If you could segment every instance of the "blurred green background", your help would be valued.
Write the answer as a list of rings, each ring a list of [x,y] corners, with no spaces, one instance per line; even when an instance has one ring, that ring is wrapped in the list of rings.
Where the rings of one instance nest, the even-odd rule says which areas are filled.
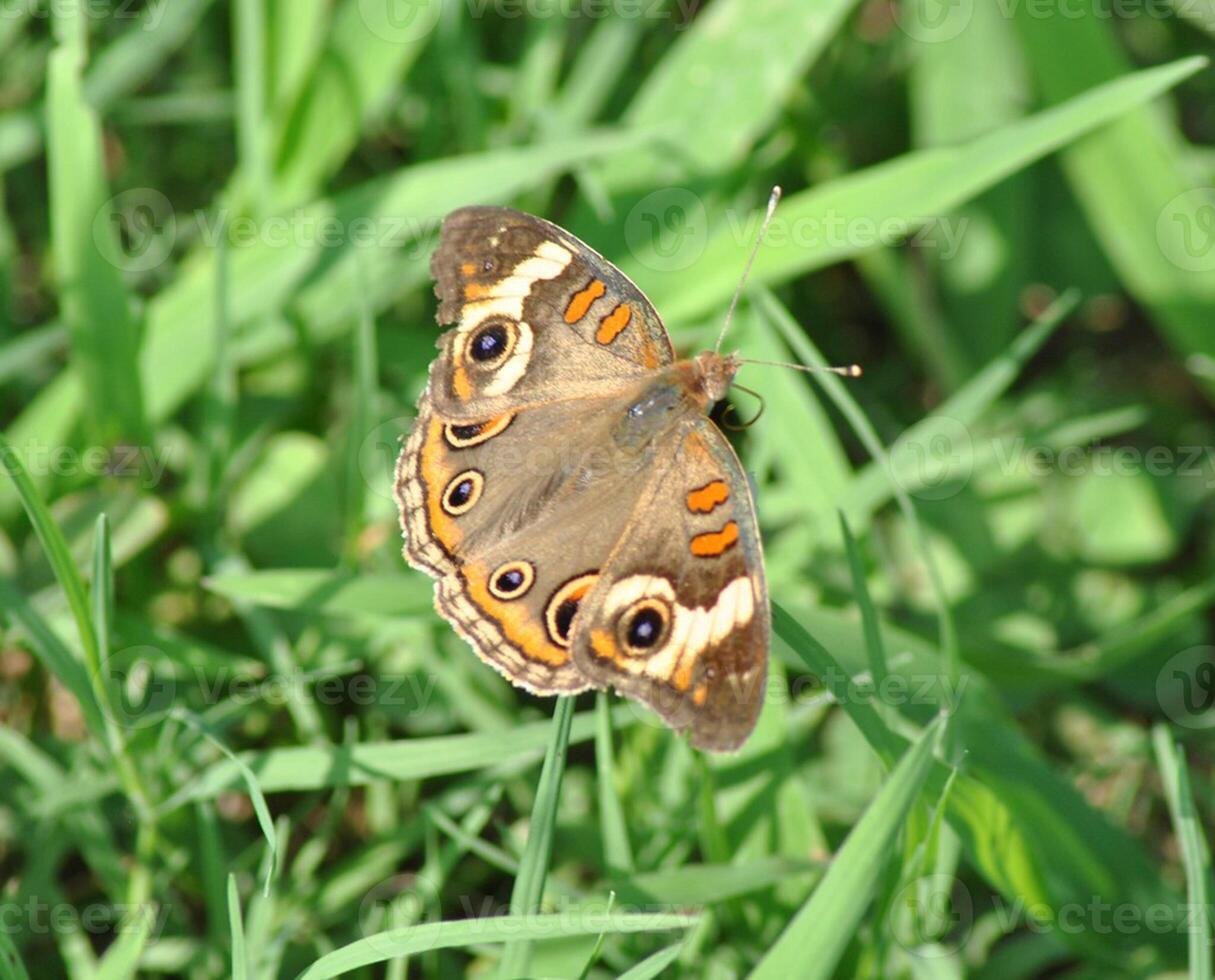
[[[0,978],[351,977],[1211,977],[1209,824],[1215,811],[1212,502],[1215,476],[1215,87],[1212,0],[54,0],[0,0],[0,451]],[[758,730],[738,756],[702,757],[634,704],[590,695],[559,703],[518,693],[478,661],[430,608],[431,582],[402,563],[390,472],[438,336],[427,262],[442,215],[466,203],[508,203],[559,222],[617,263],[651,296],[684,352],[711,346],[773,184],[786,190],[728,343],[756,358],[864,365],[859,381],[748,366],[739,380],[762,392],[768,411],[734,441],[756,482],[775,616],[772,681]]]

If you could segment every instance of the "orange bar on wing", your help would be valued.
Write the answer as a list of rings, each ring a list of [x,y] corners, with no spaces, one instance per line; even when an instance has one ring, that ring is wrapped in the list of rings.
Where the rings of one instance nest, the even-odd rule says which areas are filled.
[[[598,343],[604,345],[611,344],[628,325],[632,316],[631,308],[625,304],[620,304],[609,314],[601,320],[595,338]]]
[[[573,324],[586,315],[595,300],[603,296],[606,291],[605,283],[597,279],[592,279],[587,286],[574,295],[567,307],[564,314],[565,321],[569,324]]]
[[[688,510],[692,512],[705,514],[709,513],[729,499],[729,490],[727,484],[720,480],[715,480],[700,488],[691,491],[687,494],[686,503]]]
[[[690,548],[692,555],[699,557],[713,557],[720,556],[737,542],[739,535],[738,526],[734,521],[730,521],[719,531],[699,534],[691,539]]]

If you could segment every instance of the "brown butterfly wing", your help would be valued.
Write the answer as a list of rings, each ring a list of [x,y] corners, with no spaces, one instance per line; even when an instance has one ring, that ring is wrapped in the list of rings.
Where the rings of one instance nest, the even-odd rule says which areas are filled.
[[[624,409],[619,397],[575,399],[522,409],[470,424],[444,421],[424,397],[415,427],[398,463],[396,488],[408,561],[436,577],[436,606],[481,657],[513,683],[539,694],[573,693],[593,685],[571,660],[570,643],[574,615],[614,546],[644,484],[643,461],[616,451],[608,428]]]
[[[672,728],[689,731],[693,746],[727,752],[741,745],[753,728],[761,708],[767,678],[770,620],[760,539],[747,478],[727,440],[710,420],[696,415],[673,429],[656,449],[653,476],[576,620],[573,650],[574,663],[595,686],[610,686],[651,706]]]
[[[674,359],[669,337],[658,315],[639,289],[607,260],[564,230],[542,219],[503,207],[468,207],[453,212],[445,219],[431,267],[436,284],[439,323],[456,325],[439,340],[442,354],[432,367],[429,391],[434,411],[447,419],[476,419],[533,404],[616,391],[625,383],[670,363]]]

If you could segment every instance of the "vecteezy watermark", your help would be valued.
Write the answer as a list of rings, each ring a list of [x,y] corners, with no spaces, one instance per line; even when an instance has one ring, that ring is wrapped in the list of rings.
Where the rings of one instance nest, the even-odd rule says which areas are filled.
[[[1166,716],[1178,725],[1192,729],[1207,729],[1215,727],[1215,646],[1197,645],[1177,653],[1166,662],[1157,675],[1156,688],[1157,701]]]
[[[915,41],[930,43],[939,43],[957,38],[969,25],[974,13],[974,0],[895,0],[893,7],[895,22],[902,31]]]
[[[939,873],[922,876],[907,883],[897,894],[891,906],[891,931],[898,945],[924,958],[950,955],[962,946],[969,937],[974,921],[974,905],[970,892],[961,881],[952,875]]]
[[[99,253],[125,273],[146,273],[166,263],[187,226],[193,228],[201,245],[214,250],[222,241],[235,248],[266,247],[273,249],[302,248],[336,249],[344,247],[405,249],[408,257],[422,257],[439,227],[439,219],[422,219],[402,215],[376,214],[345,216],[324,205],[312,205],[261,218],[234,213],[224,208],[212,210],[200,209],[179,216],[166,196],[154,188],[139,187],[123,191],[105,203],[93,220],[93,237]]]
[[[441,889],[431,877],[421,873],[405,872],[379,882],[366,893],[360,903],[357,918],[360,933],[372,948],[384,952],[390,952],[390,946],[381,942],[384,932],[428,922],[441,923]]]
[[[35,478],[57,477],[66,479],[83,476],[96,478],[107,477],[137,481],[143,489],[151,490],[161,483],[169,463],[169,452],[164,449],[158,450],[153,447],[122,444],[111,447],[96,446],[78,447],[59,445],[53,446],[31,441],[0,453],[0,466],[12,473],[17,461]]]
[[[390,43],[413,44],[422,41],[437,27],[445,8],[463,7],[462,14],[473,21],[491,18],[504,21],[521,20],[533,21],[551,19],[599,21],[610,18],[614,20],[650,20],[670,23],[678,27],[689,23],[702,0],[358,0],[358,9],[362,20],[371,33]]]
[[[0,20],[17,19],[67,18],[81,15],[91,21],[144,19],[143,29],[154,30],[158,27],[169,4],[168,0],[86,0],[0,0]]]
[[[1215,187],[1198,187],[1175,196],[1162,210],[1157,220],[1156,231],[1158,245],[1167,259],[1180,269],[1190,272],[1215,272]]]
[[[837,704],[885,705],[896,708],[920,706],[953,713],[958,707],[971,679],[965,674],[954,680],[942,672],[893,670],[877,682],[868,670],[852,675],[834,668],[821,675],[797,674],[786,680],[775,675],[768,677],[762,694],[763,702],[796,707]],[[663,714],[677,714],[687,706],[688,693],[674,688],[659,687],[653,691],[651,705],[626,698],[625,703],[632,714],[642,723],[658,728],[666,726],[659,716]],[[749,701],[753,695],[751,687],[728,675],[718,682],[719,690],[716,696],[719,700]]]
[[[1204,488],[1215,489],[1215,446],[1193,445],[1173,447],[1161,445],[1146,447],[1101,444],[1052,446],[1046,445],[1029,445],[1021,436],[1010,440],[992,442],[992,454],[1001,473],[1006,475],[1021,471],[1032,478],[1041,479],[1057,475],[1070,478],[1091,477],[1131,477],[1139,475],[1202,479]]]
[[[943,500],[953,496],[971,479],[974,463],[974,445],[969,428],[959,420],[945,415],[933,417],[931,427],[908,430],[892,446],[888,456],[889,473],[904,491],[922,500]]]
[[[399,416],[384,421],[375,426],[360,443],[357,459],[360,473],[366,485],[373,493],[386,499],[394,499],[394,474],[396,462],[402,448],[404,439],[412,429],[415,419],[411,416]]]
[[[0,932],[11,936],[24,934],[33,936],[64,935],[79,932],[94,935],[117,935],[137,929],[147,929],[150,936],[155,937],[161,933],[169,911],[168,905],[113,903],[93,903],[78,905],[62,902],[49,903],[36,896],[30,896],[20,903],[7,900],[0,904]]]
[[[356,668],[345,674],[323,673],[272,674],[264,677],[222,669],[206,672],[196,665],[188,671],[174,665],[167,653],[153,646],[135,646],[113,652],[107,665],[108,695],[105,709],[108,717],[126,730],[158,725],[181,697],[210,707],[223,703],[234,706],[263,705],[274,708],[307,700],[324,707],[389,707],[399,714],[424,712],[430,707],[438,680],[429,673],[418,671],[370,673]]]
[[[176,215],[169,199],[161,192],[153,188],[140,187],[127,190],[115,195],[95,215],[92,227],[94,242],[100,254],[124,271],[132,273],[148,272],[159,267],[170,257],[178,235]]]
[[[822,214],[788,218],[778,208],[769,223],[763,240],[768,247],[851,253],[878,247],[905,244],[911,247],[937,250],[946,261],[959,252],[971,219],[965,216],[871,216],[850,214],[831,209]],[[663,272],[682,271],[692,266],[703,254],[710,232],[707,209],[699,197],[686,188],[668,187],[648,193],[631,209],[624,222],[625,241],[632,257],[644,267]],[[757,210],[726,209],[719,227],[743,255],[755,241],[764,215]]]
[[[1086,901],[1072,901],[1055,904],[994,895],[977,902],[964,883],[948,874],[930,874],[911,881],[900,890],[892,906],[891,933],[898,945],[919,958],[933,958],[948,955],[966,943],[978,918],[989,921],[1004,936],[1020,929],[1038,934],[1089,935],[1188,934],[1209,931],[1213,907],[1199,903],[1140,903],[1125,901],[1109,901],[1095,894]]]
[[[708,240],[709,228],[707,212],[701,199],[691,191],[681,187],[669,187],[653,191],[642,198],[630,209],[623,226],[626,245],[634,258],[647,267],[657,271],[672,272],[687,269],[699,259]]]

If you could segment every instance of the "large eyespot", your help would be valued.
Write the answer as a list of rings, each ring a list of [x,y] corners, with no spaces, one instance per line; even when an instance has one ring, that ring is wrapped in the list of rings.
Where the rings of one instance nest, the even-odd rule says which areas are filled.
[[[670,626],[670,611],[668,605],[656,599],[646,598],[630,607],[618,620],[620,645],[625,652],[634,656],[646,656],[665,643]]]
[[[474,331],[468,341],[467,348],[468,356],[477,364],[484,367],[492,367],[503,362],[512,353],[518,338],[518,329],[516,324],[507,319],[495,318],[484,323]]]
[[[461,449],[477,445],[485,442],[504,431],[511,423],[514,417],[513,413],[507,413],[483,422],[468,424],[447,423],[444,428],[445,439],[452,448]]]
[[[527,561],[519,560],[505,563],[494,570],[489,577],[489,590],[493,596],[504,601],[508,601],[520,598],[528,592],[534,582],[535,575],[533,566]]]
[[[558,646],[568,649],[576,615],[582,601],[590,590],[597,578],[597,573],[586,573],[568,581],[554,592],[550,598],[545,610],[545,619],[547,631],[551,641]]]
[[[484,487],[484,478],[479,471],[471,469],[458,474],[449,481],[442,494],[442,507],[450,516],[458,516],[467,512],[478,502]]]

